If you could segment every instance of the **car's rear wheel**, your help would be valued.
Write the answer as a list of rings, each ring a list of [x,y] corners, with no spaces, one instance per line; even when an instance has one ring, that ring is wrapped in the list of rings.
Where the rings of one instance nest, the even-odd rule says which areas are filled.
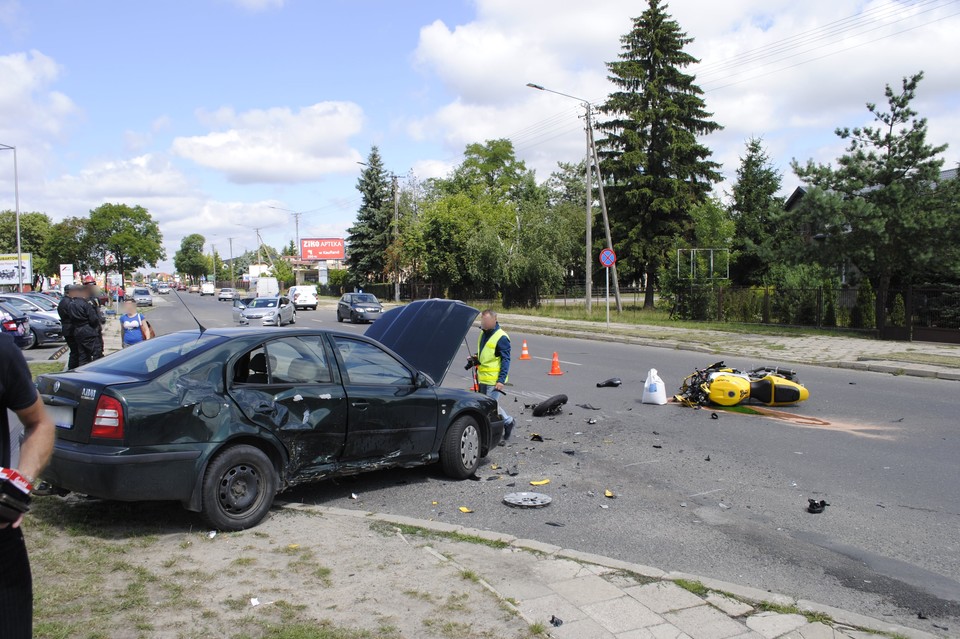
[[[277,473],[271,461],[263,451],[248,445],[238,445],[229,448],[218,454],[209,465],[203,480],[202,495],[202,515],[214,528],[225,531],[238,531],[257,525],[269,513],[277,488]]]
[[[23,350],[32,349],[36,347],[40,344],[40,339],[36,331],[30,328],[29,335],[29,342],[23,346]]]
[[[338,323],[342,323],[344,320],[338,310],[337,312],[337,321]]]
[[[467,478],[475,473],[480,463],[481,452],[479,424],[472,416],[462,416],[453,423],[448,430],[441,445],[440,458],[444,473],[453,478],[460,479]]]

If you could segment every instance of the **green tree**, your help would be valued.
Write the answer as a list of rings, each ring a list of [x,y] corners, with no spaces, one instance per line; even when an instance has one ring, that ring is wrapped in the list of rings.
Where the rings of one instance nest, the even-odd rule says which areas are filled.
[[[95,254],[88,231],[88,219],[79,217],[69,217],[51,226],[43,246],[43,253],[45,257],[44,271],[48,273],[58,273],[60,264],[72,264],[77,271],[85,272],[97,268],[100,262],[100,257]]]
[[[772,163],[759,138],[754,137],[747,141],[745,153],[737,170],[737,179],[732,188],[732,201],[730,209],[735,221],[735,228],[733,248],[735,256],[731,269],[731,278],[738,284],[766,284],[772,264],[783,259],[777,252],[776,239],[783,213],[784,199],[777,196],[782,184],[782,176]]]
[[[794,159],[793,168],[797,175],[812,187],[798,207],[799,222],[823,240],[814,249],[829,263],[851,262],[869,279],[879,304],[885,299],[895,277],[900,285],[910,284],[937,265],[943,255],[955,249],[955,219],[951,219],[950,202],[943,197],[956,192],[952,185],[940,185],[941,156],[947,145],[933,146],[927,142],[927,121],[910,107],[923,76],[922,72],[903,79],[898,93],[887,84],[885,91],[888,111],[883,111],[876,104],[868,103],[866,108],[876,121],[876,126],[836,129],[836,135],[848,142],[846,152],[838,158],[836,167],[808,161],[803,167]],[[860,311],[860,324],[870,328],[873,320]]]
[[[385,169],[378,148],[373,146],[367,158],[366,166],[358,180],[357,187],[361,194],[361,202],[355,223],[348,231],[347,243],[348,247],[347,265],[356,281],[363,282],[382,281],[386,267],[386,253],[391,241],[392,221],[392,187],[389,175]]]
[[[166,258],[166,253],[162,245],[162,236],[156,223],[145,207],[106,203],[90,211],[88,226],[88,231],[92,245],[103,255],[103,271],[108,270],[105,255],[108,252],[113,254],[116,260],[116,269],[120,274],[147,266],[156,266],[157,262]]]
[[[194,281],[198,281],[201,276],[207,273],[209,262],[203,251],[205,240],[204,236],[197,234],[190,234],[181,240],[180,249],[174,254],[174,266],[178,272],[186,274]]]
[[[20,212],[20,226],[21,252],[32,254],[34,271],[43,272],[48,275],[56,273],[58,269],[48,270],[44,246],[52,225],[50,218],[45,213],[37,212]],[[7,210],[0,212],[0,253],[15,253],[17,248],[16,235],[16,212]]]
[[[604,148],[603,177],[610,183],[607,191],[614,238],[618,238],[626,275],[646,273],[645,308],[653,308],[657,273],[676,237],[690,232],[690,207],[705,199],[715,182],[719,181],[718,164],[710,160],[711,151],[697,139],[721,128],[706,110],[702,91],[692,76],[682,70],[698,61],[683,49],[692,41],[669,14],[662,0],[649,0],[649,6],[634,22],[632,30],[621,38],[622,48],[618,61],[608,63],[609,78],[618,88],[599,109],[609,117],[598,125],[608,135],[600,144]]]
[[[299,255],[299,249],[296,245],[294,240],[290,240],[289,244],[284,247],[280,255],[298,257]]]
[[[291,264],[287,260],[281,259],[277,259],[273,263],[269,271],[270,275],[276,278],[281,289],[282,290],[294,283],[295,279],[295,275]]]

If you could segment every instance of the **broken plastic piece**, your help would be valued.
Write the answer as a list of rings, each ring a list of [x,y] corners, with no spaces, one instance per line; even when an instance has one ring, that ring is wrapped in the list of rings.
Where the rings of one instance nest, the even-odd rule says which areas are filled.
[[[576,453],[576,451],[571,449],[561,451],[565,454],[570,456],[574,456]]]
[[[355,493],[351,493],[350,499],[354,500],[358,500],[358,495]]]
[[[209,539],[213,539],[217,535],[217,531],[216,530],[212,530],[208,532],[207,536]]]
[[[600,508],[603,509],[609,509],[609,506],[605,504],[600,504]]]
[[[499,469],[499,465],[497,464],[492,464],[491,467],[492,470],[497,470]]]
[[[658,445],[659,444],[651,446],[656,449],[662,449],[662,445]]]
[[[536,433],[532,433],[530,437],[530,441],[537,442],[544,442],[544,439],[540,434]]]
[[[550,622],[552,626],[557,627],[561,626],[564,622],[559,618],[555,616],[551,615]]]
[[[256,606],[260,605],[260,602],[258,598],[251,598],[250,601],[250,605],[255,607]]]
[[[622,382],[620,378],[614,377],[597,383],[597,388],[604,387],[617,387],[621,386]]]
[[[597,423],[597,419],[593,418],[589,418],[584,421],[589,425],[593,425]]]
[[[810,498],[812,499],[808,499],[808,505],[807,510],[812,514],[818,514],[824,512],[825,507],[831,505],[824,500],[817,500]]]
[[[719,420],[719,416],[716,412],[712,412],[714,413],[711,413],[711,419],[717,420],[718,418]]]
[[[549,521],[544,523],[546,525],[554,527],[565,527],[565,524],[557,522],[551,522]]]
[[[608,489],[604,491],[604,496],[612,499],[616,498],[616,496],[613,492]]]
[[[710,457],[709,453],[705,459],[705,461],[710,462],[711,460],[711,455]]]
[[[293,543],[295,544],[289,544],[287,548],[290,550],[296,550],[300,548],[300,546],[301,545]]]
[[[474,511],[473,510],[465,506],[462,506],[458,508],[461,513],[471,513]]]
[[[432,501],[432,505],[436,506],[440,502],[436,501]]]
[[[550,479],[543,479],[541,480],[536,480],[530,481],[530,485],[535,486],[541,486],[546,485],[550,483]]]

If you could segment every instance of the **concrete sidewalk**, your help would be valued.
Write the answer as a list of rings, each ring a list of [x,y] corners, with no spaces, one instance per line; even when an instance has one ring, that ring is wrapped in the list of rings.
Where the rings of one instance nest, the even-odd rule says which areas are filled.
[[[352,526],[346,519],[384,524],[421,559],[412,559],[419,567],[433,566],[432,588],[453,593],[467,579],[477,583],[530,626],[532,636],[578,639],[827,639],[866,639],[884,635],[917,638],[938,636],[820,604],[708,578],[639,565],[501,534],[451,524],[369,512],[292,503],[284,506],[284,510],[323,515],[312,520],[311,535],[321,537]],[[370,543],[369,553],[387,552],[384,540],[358,538],[356,544]]]
[[[820,336],[800,335],[794,336],[740,333],[670,326],[637,325],[611,322],[609,328],[604,323],[501,313],[499,317],[501,323],[514,329],[534,333],[701,352],[720,358],[725,355],[751,359],[764,364],[795,363],[960,381],[960,345],[938,343],[885,341],[839,335]]]

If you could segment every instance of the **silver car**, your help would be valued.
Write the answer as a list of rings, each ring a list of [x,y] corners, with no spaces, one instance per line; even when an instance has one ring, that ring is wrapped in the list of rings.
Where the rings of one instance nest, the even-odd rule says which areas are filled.
[[[133,300],[137,306],[152,306],[153,304],[152,296],[148,288],[138,288],[140,287],[134,289],[133,294]]]
[[[282,296],[280,297],[261,297],[251,300],[240,313],[240,324],[248,324],[259,321],[264,325],[271,325],[282,326],[286,324],[294,324],[296,320],[296,311],[289,298]]]

